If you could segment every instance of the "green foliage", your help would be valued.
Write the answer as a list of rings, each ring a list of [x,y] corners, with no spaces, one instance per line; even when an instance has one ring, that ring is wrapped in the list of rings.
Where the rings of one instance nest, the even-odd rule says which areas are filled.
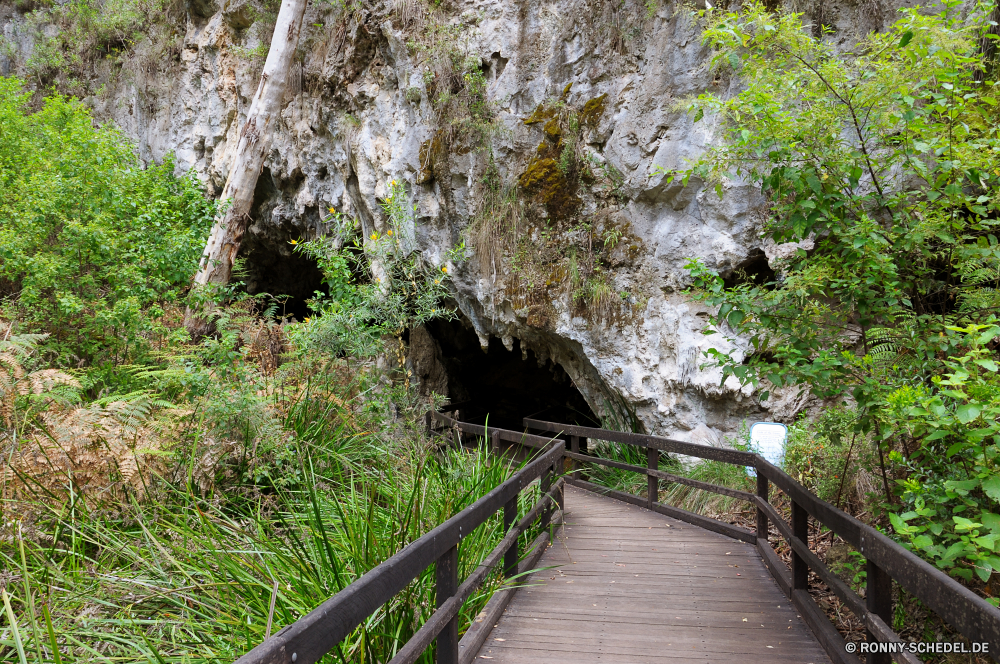
[[[956,331],[966,337],[968,352],[944,360],[945,372],[932,378],[932,386],[903,386],[891,393],[887,400],[889,415],[898,427],[897,435],[909,443],[919,442],[919,447],[905,458],[898,450],[891,453],[892,460],[909,471],[905,479],[900,480],[904,512],[890,515],[893,527],[910,547],[924,554],[939,567],[968,580],[974,572],[985,582],[993,570],[1000,570],[1000,515],[1000,469],[997,464],[1000,433],[1000,378],[993,354],[987,347],[1000,333],[1000,326],[972,325]]]
[[[495,120],[495,108],[488,98],[486,74],[481,58],[469,42],[470,31],[461,24],[441,23],[436,18],[429,21],[418,38],[409,41],[407,45],[420,58],[423,69],[423,81],[436,113],[438,126],[450,148],[454,144],[473,149],[485,149],[491,137],[505,128]],[[407,90],[407,99],[411,98],[411,93]]]
[[[125,362],[129,356],[149,350],[151,342],[166,332],[159,320],[167,304],[177,301],[193,273],[214,215],[215,204],[205,199],[193,175],[175,178],[171,160],[144,169],[122,135],[108,128],[95,129],[89,112],[77,101],[51,96],[37,114],[26,111],[27,95],[17,79],[0,79],[0,248],[0,286],[8,297],[2,312],[17,319],[30,330],[50,333],[44,349],[59,366]]]
[[[261,317],[261,303],[245,299],[220,307],[216,337],[194,346],[178,335],[157,362],[117,369],[153,392],[170,396],[171,404],[142,392],[99,399],[88,412],[112,399],[132,404],[120,414],[143,421],[131,431],[151,443],[153,429],[159,432],[155,471],[140,467],[147,490],[107,504],[100,493],[84,490],[78,462],[57,466],[58,476],[39,475],[34,482],[15,482],[10,469],[36,472],[35,453],[29,454],[29,465],[4,466],[4,518],[0,527],[0,565],[18,575],[17,587],[9,585],[7,625],[17,624],[21,647],[40,661],[78,662],[142,656],[162,662],[233,661],[263,640],[270,621],[272,635],[507,479],[518,464],[489,457],[484,440],[480,449],[438,450],[422,437],[424,403],[405,382],[396,386],[359,359],[337,359],[313,349],[285,349],[280,368],[259,356],[260,338],[289,329]],[[27,436],[29,418],[53,425],[63,416],[79,424],[80,408],[56,409],[61,390],[78,391],[71,375],[29,365],[41,335],[0,334],[0,437],[7,462],[33,440],[51,453],[63,437]],[[349,662],[387,661],[434,611],[433,566],[349,635],[331,657]],[[469,575],[503,536],[503,518],[498,514],[464,538],[459,548],[460,575]],[[459,628],[464,631],[502,579],[497,572],[462,609]],[[106,431],[96,444],[80,446],[80,456],[100,456],[117,443]],[[523,491],[519,507],[522,515],[537,501],[537,488]],[[56,497],[37,479],[49,479],[70,490]],[[521,551],[537,534],[537,527],[522,538]],[[432,647],[418,661],[433,662]]]
[[[726,120],[729,141],[682,175],[721,183],[726,177],[746,177],[761,185],[772,203],[766,232],[777,241],[817,240],[811,255],[801,250],[783,266],[781,284],[747,285],[727,292],[713,274],[694,262],[689,266],[706,302],[720,306],[717,324],[750,336],[752,359],[746,364],[718,355],[726,373],[746,382],[767,378],[775,385],[808,383],[817,394],[834,397],[849,391],[863,405],[887,374],[907,372],[949,347],[936,333],[957,316],[974,322],[990,315],[995,306],[966,307],[970,297],[983,299],[982,280],[972,284],[960,277],[973,266],[996,265],[1000,253],[994,236],[999,143],[993,84],[975,84],[977,34],[985,28],[980,14],[965,22],[954,9],[930,16],[910,11],[887,32],[869,36],[856,57],[841,57],[802,30],[797,14],[775,17],[756,5],[744,16],[711,12],[705,38],[717,51],[715,62],[736,62],[748,88],[730,101],[706,95],[690,104],[695,113],[717,112]],[[890,362],[876,361],[874,353],[892,339],[900,351]]]
[[[61,92],[85,94],[87,82],[92,78],[91,70],[99,59],[125,55],[118,63],[123,63],[135,55],[136,46],[147,37],[154,42],[171,43],[172,37],[162,24],[169,8],[160,0],[76,0],[66,3],[44,3],[28,15],[26,23],[33,36],[32,50],[19,69],[35,81],[40,88],[54,82]]]
[[[985,67],[978,49],[992,4],[980,4],[966,17],[955,0],[946,0],[937,12],[907,11],[886,31],[869,35],[849,53],[841,54],[803,29],[799,14],[774,15],[757,3],[740,12],[706,11],[705,42],[714,49],[714,66],[732,69],[744,83],[743,91],[728,100],[708,93],[688,102],[696,122],[712,114],[722,119],[727,141],[676,178],[704,180],[721,194],[728,179],[743,178],[761,186],[771,205],[765,231],[776,242],[800,242],[797,252],[777,266],[778,278],[770,283],[744,283],[728,289],[720,276],[699,261],[688,263],[699,299],[717,308],[709,334],[720,332],[750,341],[743,352],[710,351],[713,362],[744,384],[801,387],[820,397],[853,402],[860,451],[871,443],[886,507],[901,499],[912,509],[890,518],[905,541],[957,576],[987,578],[995,560],[993,541],[979,521],[955,521],[967,509],[975,520],[988,506],[986,489],[954,489],[993,478],[994,428],[1000,411],[993,408],[995,353],[989,344],[1000,303],[995,275],[1000,267],[1000,245],[997,241],[1000,139],[995,82],[975,78]],[[844,470],[853,461],[848,447]]]
[[[165,509],[151,510],[135,505],[123,506],[123,519],[108,518],[77,505],[45,508],[35,526],[59,543],[55,548],[14,531],[0,550],[3,566],[21,575],[10,601],[26,652],[46,649],[51,662],[53,643],[66,664],[96,659],[146,657],[157,662],[233,661],[265,639],[272,592],[276,589],[271,634],[290,624],[439,523],[471,504],[509,476],[508,464],[486,463],[486,453],[449,452],[405,459],[412,469],[369,466],[369,472],[350,481],[336,464],[325,464],[330,470],[317,472],[330,453],[323,445],[298,446],[297,469],[307,480],[307,491],[282,491],[268,501],[278,511],[275,515],[250,502],[242,506],[201,499],[184,490],[168,490],[161,498]],[[340,644],[338,662],[387,661],[433,612],[435,587],[433,565]],[[468,576],[502,536],[503,522],[498,516],[464,538],[459,548],[459,575]],[[497,574],[487,580],[482,594],[473,596],[460,613],[460,631],[464,631],[501,580]],[[433,647],[418,662],[433,662]],[[529,507],[530,491],[526,491],[521,514]],[[315,487],[338,486],[337,493]]]
[[[338,229],[333,235],[298,244],[295,249],[317,260],[330,291],[328,297],[318,293],[312,304],[317,316],[302,334],[305,341],[335,352],[346,352],[359,357],[371,356],[381,348],[380,339],[387,335],[401,338],[404,331],[424,324],[431,319],[454,315],[441,303],[447,295],[448,268],[446,264],[435,266],[427,265],[416,248],[413,210],[403,184],[395,180],[389,183],[387,196],[382,204],[388,224],[384,232],[373,231],[366,237],[358,236],[359,225],[334,212],[331,217]]]
[[[867,481],[877,472],[877,457],[873,456],[874,449],[869,437],[853,431],[858,415],[854,409],[839,408],[826,410],[814,421],[809,421],[804,418],[790,427],[782,465],[784,469],[804,486],[821,498],[840,507],[853,507],[852,511],[862,511],[867,506],[864,488]]]

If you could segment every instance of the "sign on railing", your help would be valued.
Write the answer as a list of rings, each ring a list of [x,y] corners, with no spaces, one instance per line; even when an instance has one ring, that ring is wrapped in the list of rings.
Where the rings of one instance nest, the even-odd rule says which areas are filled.
[[[756,422],[750,426],[749,443],[752,450],[756,452],[771,464],[780,467],[784,456],[788,430],[784,424],[769,422]],[[750,477],[756,477],[756,469],[748,465],[747,470]]]

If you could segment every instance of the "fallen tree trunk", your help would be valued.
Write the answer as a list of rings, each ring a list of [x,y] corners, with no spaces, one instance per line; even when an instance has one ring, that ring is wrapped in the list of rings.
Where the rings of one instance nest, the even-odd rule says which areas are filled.
[[[280,112],[301,30],[307,0],[282,0],[270,46],[259,85],[251,103],[246,121],[243,125],[220,202],[222,211],[209,236],[193,285],[194,290],[210,285],[224,285],[230,281],[233,265],[246,229],[257,180],[270,147],[273,128]],[[203,304],[194,304],[188,307],[185,318],[185,325],[192,337],[199,338],[211,330],[211,306]]]

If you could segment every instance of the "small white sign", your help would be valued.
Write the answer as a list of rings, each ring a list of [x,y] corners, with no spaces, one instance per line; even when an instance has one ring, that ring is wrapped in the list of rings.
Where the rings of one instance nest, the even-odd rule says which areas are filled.
[[[772,464],[780,466],[784,456],[787,433],[787,427],[783,424],[771,422],[756,422],[750,426],[750,448]],[[756,476],[755,468],[747,467],[748,473],[752,476]]]

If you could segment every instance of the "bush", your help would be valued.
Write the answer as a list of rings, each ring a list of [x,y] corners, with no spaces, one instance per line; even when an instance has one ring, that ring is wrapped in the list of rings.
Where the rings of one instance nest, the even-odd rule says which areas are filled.
[[[799,242],[799,250],[775,265],[777,279],[729,286],[700,260],[689,263],[699,299],[718,308],[710,332],[728,333],[741,352],[709,352],[726,377],[763,387],[760,397],[766,401],[771,386],[799,388],[826,399],[834,411],[828,419],[793,437],[788,460],[806,484],[827,498],[840,499],[841,481],[852,481],[856,509],[874,508],[876,518],[886,510],[899,539],[957,577],[987,579],[1000,565],[997,543],[1000,525],[992,516],[1000,491],[994,448],[1000,415],[993,396],[997,369],[994,332],[1000,305],[995,276],[1000,268],[998,95],[979,45],[990,38],[992,3],[977,4],[967,16],[957,0],[945,0],[935,13],[906,10],[889,30],[869,35],[850,52],[841,53],[803,28],[799,14],[774,14],[755,2],[739,13],[706,10],[705,41],[715,49],[715,65],[740,76],[745,86],[729,99],[708,93],[688,102],[695,123],[711,113],[721,119],[728,140],[677,177],[698,178],[714,185],[721,196],[727,180],[744,179],[759,185],[768,199],[765,234],[775,242]],[[860,498],[879,490],[879,501]]]
[[[82,103],[57,96],[48,98],[38,113],[27,112],[28,95],[17,78],[0,78],[0,261],[0,289],[6,297],[0,313],[19,321],[27,330],[51,334],[43,348],[57,366],[86,366],[104,363],[120,364],[147,351],[167,331],[161,320],[168,308],[179,300],[195,269],[214,217],[215,203],[205,199],[194,176],[175,177],[172,160],[145,168],[121,134],[109,128],[95,128],[93,119]]]
[[[783,463],[784,469],[804,486],[824,500],[855,513],[859,513],[878,505],[882,497],[877,457],[871,437],[853,430],[859,414],[853,409],[845,408],[826,409],[814,422],[804,418],[790,427]]]
[[[444,306],[449,278],[447,262],[437,266],[429,265],[417,250],[413,210],[403,183],[393,180],[388,185],[388,194],[382,203],[387,222],[384,232],[372,230],[367,237],[361,237],[361,224],[333,211],[328,219],[337,229],[333,236],[314,239],[296,246],[296,250],[316,260],[323,272],[329,295],[318,294],[311,304],[317,315],[299,336],[301,343],[338,354],[345,352],[358,357],[370,357],[383,348],[382,338],[396,337],[396,357],[400,365],[404,363],[403,333],[437,318],[454,318],[454,313]],[[458,261],[460,257],[449,252],[447,259]]]

